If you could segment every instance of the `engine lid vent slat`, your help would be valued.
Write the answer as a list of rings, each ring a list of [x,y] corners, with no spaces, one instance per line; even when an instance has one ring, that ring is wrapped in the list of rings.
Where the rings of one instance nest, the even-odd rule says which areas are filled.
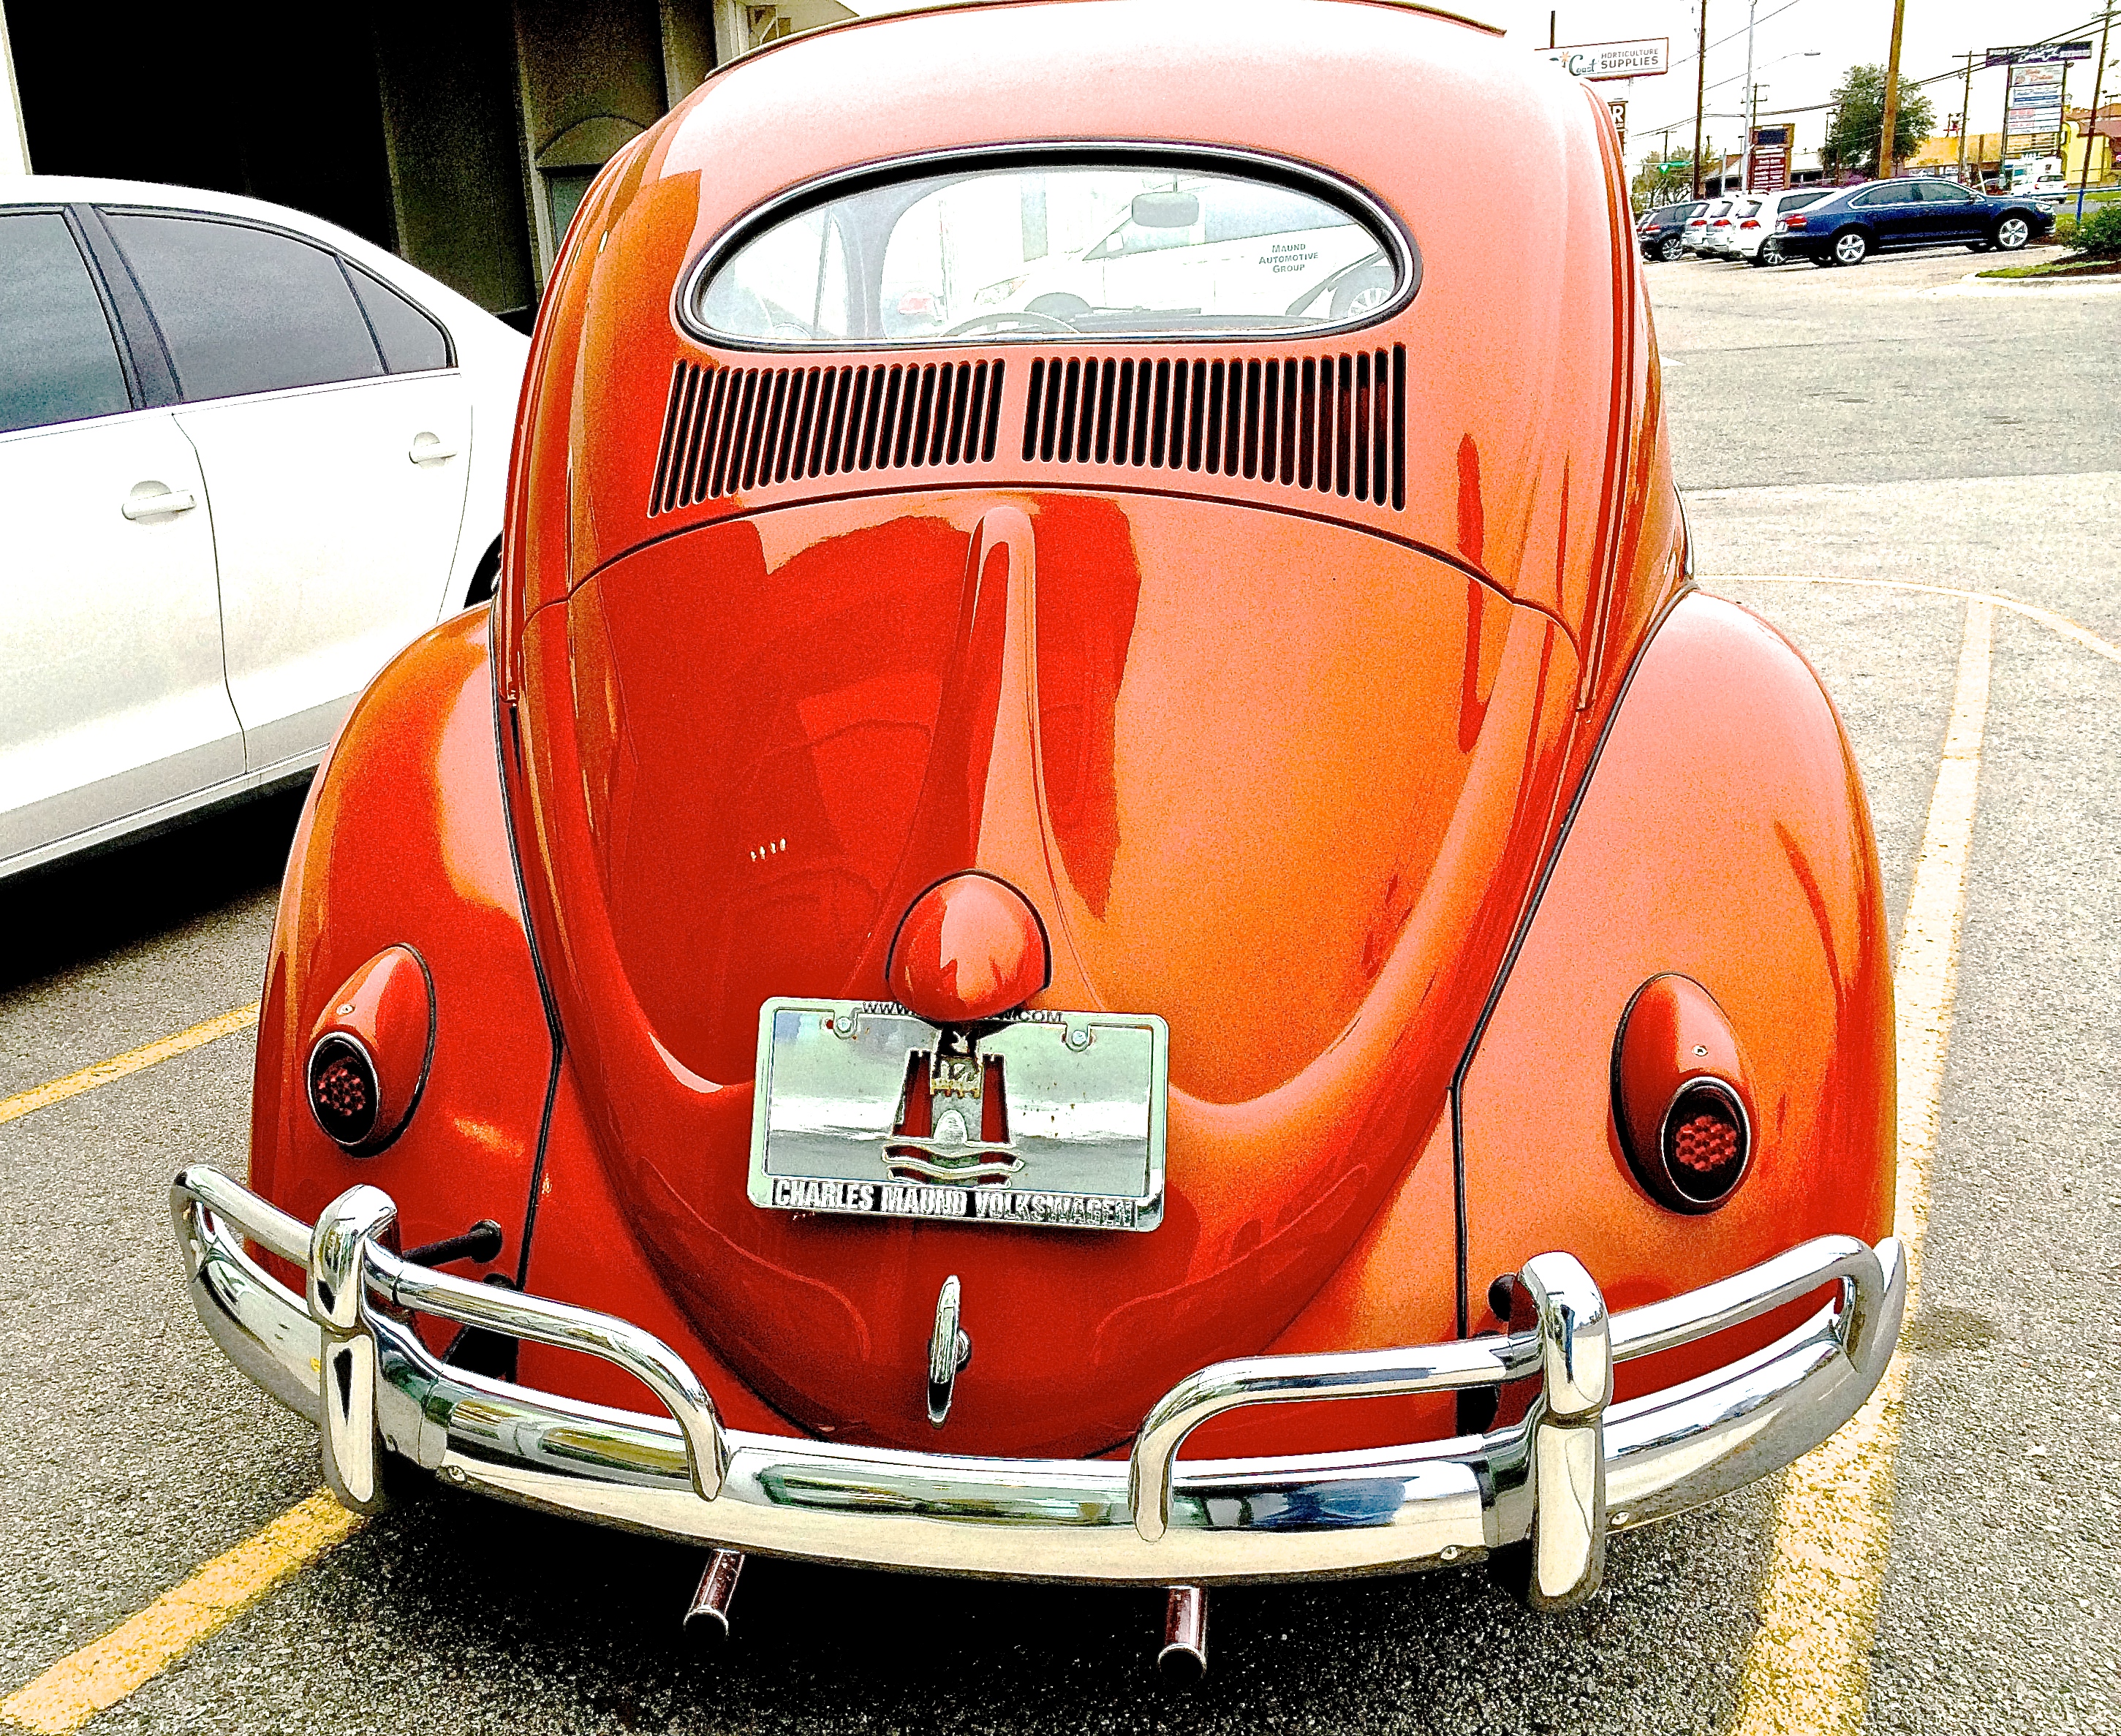
[[[1319,356],[1267,358],[1038,358],[1030,366],[1022,454],[1027,461],[1061,464],[1092,463],[1241,477],[1403,510],[1405,500],[1405,350],[1396,347]]]
[[[706,368],[681,359],[674,369],[647,510],[650,517],[768,486],[856,472],[982,463],[995,458],[1005,365],[1001,361],[913,365],[769,368]]]

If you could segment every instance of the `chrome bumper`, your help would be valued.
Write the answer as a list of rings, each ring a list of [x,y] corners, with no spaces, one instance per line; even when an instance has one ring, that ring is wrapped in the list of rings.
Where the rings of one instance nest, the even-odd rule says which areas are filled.
[[[1185,1379],[1150,1410],[1128,1461],[986,1459],[847,1445],[724,1429],[707,1390],[674,1351],[615,1318],[412,1266],[386,1246],[395,1209],[380,1189],[354,1188],[307,1226],[212,1169],[191,1168],[175,1180],[171,1210],[199,1317],[231,1361],[263,1389],[319,1426],[326,1481],[349,1506],[380,1507],[385,1449],[456,1484],[531,1506],[702,1544],[845,1564],[1024,1580],[1170,1585],[1272,1580],[1432,1567],[1523,1543],[1517,1575],[1534,1604],[1564,1608],[1597,1587],[1606,1536],[1710,1501],[1793,1460],[1830,1436],[1872,1393],[1896,1343],[1907,1285],[1902,1244],[1824,1236],[1701,1290],[1608,1317],[1595,1282],[1568,1254],[1539,1255],[1521,1274],[1538,1314],[1535,1330],[1400,1350],[1259,1357],[1217,1364]],[[1480,1435],[1393,1448],[1261,1459],[1177,1461],[1185,1436],[1210,1416],[1261,1403],[1440,1393],[1534,1378],[1541,1384],[1524,1420]],[[600,1357],[642,1380],[669,1409],[668,1417],[608,1408],[482,1377],[440,1362],[414,1335],[407,1310]],[[1834,1282],[1838,1297],[1780,1340],[1701,1377],[1626,1403],[1611,1403],[1612,1364],[1681,1345],[1753,1319]],[[306,1295],[296,1297],[249,1256],[245,1237],[306,1268]]]

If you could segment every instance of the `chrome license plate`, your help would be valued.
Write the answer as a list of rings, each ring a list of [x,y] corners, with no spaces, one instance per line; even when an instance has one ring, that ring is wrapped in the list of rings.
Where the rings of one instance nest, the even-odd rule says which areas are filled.
[[[1168,1032],[1154,1014],[1027,1011],[975,1026],[969,1038],[943,1030],[889,1003],[773,998],[762,1009],[748,1182],[748,1198],[762,1208],[1069,1228],[1150,1231],[1160,1224],[1163,1208]]]

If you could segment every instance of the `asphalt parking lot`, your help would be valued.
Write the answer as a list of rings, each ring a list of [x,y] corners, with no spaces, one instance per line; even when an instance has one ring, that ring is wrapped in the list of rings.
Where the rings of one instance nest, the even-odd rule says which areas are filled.
[[[1920,1278],[1897,1398],[1828,1477],[1765,1484],[1710,1510],[1615,1542],[1606,1589],[1569,1616],[1527,1616],[1478,1572],[1214,1594],[1212,1673],[1190,1695],[1163,1691],[1149,1665],[1160,1610],[1153,1594],[923,1581],[756,1561],[745,1571],[731,1648],[704,1664],[682,1650],[677,1618],[700,1569],[698,1554],[437,1492],[352,1534],[92,1720],[93,1731],[1233,1731],[1289,1728],[1417,1733],[2121,1730],[2121,1327],[2108,1287],[2121,1279],[2121,294],[2079,286],[1985,291],[1963,282],[1985,261],[1958,251],[1881,260],[1853,271],[1689,263],[1650,268],[1677,461],[1704,584],[1773,617],[1814,660],[1843,710],[1866,773],[1892,910],[1956,885],[1964,896],[1955,1004],[1911,1041],[1942,1057]],[[13,1694],[315,1492],[315,1439],[221,1361],[184,1298],[164,1207],[168,1177],[184,1162],[244,1165],[250,1046],[240,1030],[0,1124],[0,1695]],[[0,1101],[254,1001],[293,808],[282,799],[7,889],[0,977]],[[1938,849],[1939,768],[1979,701],[1963,863]]]

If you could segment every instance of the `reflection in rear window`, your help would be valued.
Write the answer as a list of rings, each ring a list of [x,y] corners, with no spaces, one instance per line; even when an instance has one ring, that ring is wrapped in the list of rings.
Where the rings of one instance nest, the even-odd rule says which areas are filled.
[[[1401,272],[1373,223],[1320,192],[1242,175],[1121,165],[1000,167],[923,176],[869,187],[812,206],[744,241],[696,287],[688,312],[708,335],[776,345],[815,346],[1084,336],[1128,337],[1305,330],[1361,319],[1396,299]]]

